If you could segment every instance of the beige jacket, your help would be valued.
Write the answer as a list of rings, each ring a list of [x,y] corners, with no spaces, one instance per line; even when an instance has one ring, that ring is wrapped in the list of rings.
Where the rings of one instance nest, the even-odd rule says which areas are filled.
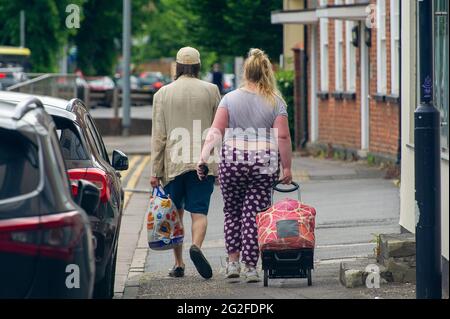
[[[194,78],[183,76],[170,84],[161,88],[154,96],[153,103],[152,130],[152,141],[151,145],[152,153],[152,176],[161,178],[164,185],[183,173],[196,169],[196,165],[200,158],[201,150],[205,138],[204,131],[211,127],[221,96],[216,85]],[[209,174],[217,177],[217,164],[208,164]]]

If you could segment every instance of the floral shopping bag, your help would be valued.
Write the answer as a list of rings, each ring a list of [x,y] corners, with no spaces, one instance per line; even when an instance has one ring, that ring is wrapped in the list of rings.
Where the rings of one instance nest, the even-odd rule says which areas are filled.
[[[183,243],[184,233],[175,205],[168,195],[165,194],[161,187],[157,187],[153,191],[150,201],[147,218],[147,230],[149,247],[154,250],[166,250],[171,249]]]

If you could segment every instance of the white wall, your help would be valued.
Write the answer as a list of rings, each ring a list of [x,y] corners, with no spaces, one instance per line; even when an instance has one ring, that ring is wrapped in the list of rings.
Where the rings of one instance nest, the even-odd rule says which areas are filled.
[[[449,261],[449,165],[448,161],[441,161],[441,208],[442,214],[441,221],[442,233],[441,231],[442,237],[442,255]]]
[[[402,112],[402,151],[401,172],[400,205],[400,225],[411,232],[415,232],[415,211],[414,188],[414,150],[407,145],[413,145],[413,137],[411,133],[413,130],[413,113],[416,103],[416,46],[415,41],[416,37],[415,18],[415,2],[409,1],[402,2],[402,24],[401,28],[402,46],[402,84],[401,82],[402,94],[401,104]]]
[[[403,1],[402,6],[402,81],[401,85],[402,91],[402,150],[400,202],[400,225],[411,232],[415,233],[415,217],[416,207],[415,203],[414,168],[414,111],[417,104],[416,93],[417,95],[416,72],[416,21],[415,19],[416,3],[412,1]],[[449,169],[448,156],[444,155],[441,161],[441,220],[442,254],[448,261],[449,257]]]

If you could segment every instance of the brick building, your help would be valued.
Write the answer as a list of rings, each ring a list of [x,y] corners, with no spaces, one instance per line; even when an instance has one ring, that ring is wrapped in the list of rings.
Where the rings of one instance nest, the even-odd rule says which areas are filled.
[[[326,148],[343,151],[349,156],[365,157],[369,154],[385,159],[395,161],[399,153],[400,119],[400,0],[303,0],[303,10],[285,10],[272,13],[272,23],[305,25],[304,34],[299,35],[299,41],[294,47],[294,67],[296,72],[295,91],[295,103],[296,133],[294,139],[297,147]]]

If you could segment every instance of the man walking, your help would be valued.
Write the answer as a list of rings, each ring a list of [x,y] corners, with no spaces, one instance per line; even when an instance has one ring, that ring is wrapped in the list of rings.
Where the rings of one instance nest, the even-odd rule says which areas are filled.
[[[210,265],[200,249],[205,237],[207,226],[207,215],[209,208],[210,198],[214,188],[214,181],[217,174],[217,166],[213,164],[209,165],[209,175],[201,181],[197,176],[196,167],[198,160],[195,156],[200,156],[201,144],[201,137],[195,137],[194,127],[201,126],[201,132],[210,127],[221,97],[217,86],[198,79],[200,68],[200,54],[195,48],[185,47],[178,51],[176,59],[176,74],[175,81],[168,85],[161,88],[154,96],[153,102],[152,133],[152,169],[151,186],[156,187],[162,182],[165,191],[173,201],[177,209],[182,222],[184,210],[190,211],[192,222],[192,245],[189,252],[192,260],[197,270],[202,277],[207,279],[212,277],[212,270]],[[173,277],[183,277],[185,269],[182,252],[182,245],[174,249],[175,264],[168,274]],[[189,132],[189,138],[182,147],[182,152],[187,152],[180,157],[179,153],[180,145],[179,136],[174,132]],[[190,159],[186,161],[186,155]],[[174,139],[172,135],[177,135]]]
[[[212,73],[212,83],[216,85],[218,88],[221,94],[223,93],[223,74],[220,69],[220,64],[218,63],[214,63]]]

